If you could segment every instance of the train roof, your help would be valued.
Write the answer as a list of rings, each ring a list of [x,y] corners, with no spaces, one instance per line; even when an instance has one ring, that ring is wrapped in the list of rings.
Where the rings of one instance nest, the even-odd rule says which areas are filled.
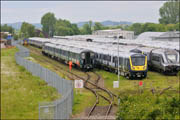
[[[132,44],[142,46],[154,47],[165,48],[180,50],[179,46],[179,42],[163,41],[153,40],[147,39],[149,40],[145,39],[149,37],[147,36],[160,36],[166,33],[167,32],[146,32],[144,33],[141,33],[145,35],[142,35],[142,37],[139,36],[139,40],[138,38],[136,39],[131,40],[129,39],[121,39],[120,38],[119,43],[124,44]],[[95,35],[77,35],[73,36],[66,36],[67,38],[67,40],[83,41],[87,41],[87,39],[92,39],[92,42],[95,42],[111,44],[117,44],[118,40],[114,38],[107,38]],[[56,38],[58,39],[58,35]]]
[[[105,52],[108,54],[113,54],[118,52],[116,52],[118,49],[118,45],[116,44],[104,44],[100,42],[88,42],[76,40],[70,39],[50,38],[52,39],[46,39],[46,43],[48,41],[54,44],[58,44],[66,46],[70,46],[74,48],[80,48],[87,49],[91,50],[95,52],[97,51],[103,53],[107,50],[112,52]],[[128,52],[133,49],[138,49],[148,53],[149,52],[153,49],[156,48],[162,48],[165,49],[162,46],[164,42],[160,41],[154,41],[153,43],[157,45],[155,47],[152,45],[146,41],[143,44],[148,43],[145,45],[147,46],[140,44],[144,42],[142,41],[144,40],[126,40],[120,39],[122,40],[119,40],[121,44],[119,46],[119,50],[125,52],[129,53]],[[167,47],[165,48],[168,49],[173,48],[172,43],[168,42],[166,42]],[[107,38],[100,38],[96,39],[94,36],[95,40],[105,39]],[[87,35],[88,38],[91,35]],[[175,48],[178,50],[179,48],[180,47]],[[34,38],[36,39],[40,40],[39,39],[39,38]],[[159,47],[157,47],[157,46],[159,43]],[[174,45],[176,44],[173,41]],[[77,38],[80,36],[76,36]],[[45,38],[41,38],[40,39],[44,39]],[[147,45],[147,44],[149,44],[151,45]],[[136,43],[134,42],[137,41]]]
[[[32,37],[28,39],[30,40],[42,42],[50,42],[50,39],[46,38],[35,37]]]
[[[158,37],[164,34],[166,32],[144,32],[140,34],[136,39],[150,40],[153,38],[151,37]]]
[[[61,49],[68,51],[74,52],[75,53],[79,53],[87,51],[91,51],[92,50],[81,48],[76,47],[72,46],[69,46],[61,44],[45,43],[45,46],[49,46],[54,48]]]
[[[56,48],[60,48],[66,50],[78,53],[80,53],[84,51],[92,51],[99,54],[104,54],[114,56],[118,56],[118,52],[113,49],[113,47],[111,48],[106,48],[106,46],[100,47],[92,45],[90,44],[89,46],[87,42],[84,42],[87,44],[82,44],[82,42],[71,42],[71,44],[68,42],[64,42],[63,39],[60,43],[60,41],[56,41],[53,43],[54,42],[50,43],[46,43],[45,45],[49,45]],[[129,50],[126,51],[122,50],[124,51],[119,51],[119,56],[128,57],[136,53],[129,52]]]

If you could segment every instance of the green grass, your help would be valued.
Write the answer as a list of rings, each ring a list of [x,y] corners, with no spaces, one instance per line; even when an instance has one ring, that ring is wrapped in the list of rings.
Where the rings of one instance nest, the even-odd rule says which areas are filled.
[[[53,87],[47,86],[47,84],[42,80],[38,77],[32,76],[32,74],[26,71],[25,68],[20,66],[16,64],[15,60],[14,55],[18,50],[17,48],[14,48],[10,49],[1,49],[1,119],[38,119],[38,104],[41,102],[45,102],[52,101],[60,97],[60,96],[57,91]]]
[[[116,74],[101,70],[96,70],[97,74],[98,73],[104,78],[105,82],[105,87],[111,90],[115,93],[117,94],[122,93],[126,94],[129,93],[134,93],[139,90],[139,81],[142,81],[143,83],[143,84],[142,88],[145,89],[149,89],[149,90],[153,88],[157,90],[161,90],[168,87],[168,86],[172,86],[172,89],[179,90],[179,76],[167,76],[156,72],[148,71],[148,77],[142,80],[130,80],[122,76],[120,76],[120,81],[119,88],[113,88],[113,81],[117,81],[118,79],[117,75]]]

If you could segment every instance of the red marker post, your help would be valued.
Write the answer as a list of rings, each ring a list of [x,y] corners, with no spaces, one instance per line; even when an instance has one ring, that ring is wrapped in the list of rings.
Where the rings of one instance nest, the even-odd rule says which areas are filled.
[[[142,89],[143,83],[142,81],[139,82],[140,90],[140,95],[142,93]]]
[[[142,86],[143,84],[143,82],[141,80],[139,83],[139,86]]]

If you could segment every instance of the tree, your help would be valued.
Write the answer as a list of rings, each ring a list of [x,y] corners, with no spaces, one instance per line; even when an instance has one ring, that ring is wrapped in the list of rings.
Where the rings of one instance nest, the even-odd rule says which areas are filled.
[[[18,40],[18,35],[16,34],[14,34],[13,38],[14,36],[14,40]]]
[[[146,31],[155,32],[163,32],[167,31],[166,25],[160,24],[150,23],[147,23],[143,24],[141,31],[142,32],[148,32]]]
[[[104,27],[101,23],[97,22],[95,22],[94,28],[94,32],[96,30],[102,30]]]
[[[1,26],[1,32],[8,32],[12,34],[14,34],[14,28],[11,28],[13,27],[6,25],[8,24],[5,24]]]
[[[54,34],[55,28],[54,27],[56,26],[54,26],[56,22],[56,19],[54,14],[49,12],[50,13],[46,13],[41,19],[41,23],[43,27],[42,28],[43,32],[48,33],[51,38]]]
[[[179,22],[179,13],[180,15],[179,10],[179,2],[178,0],[174,1],[176,0],[171,0],[167,2],[163,4],[163,5],[159,10],[159,11],[161,18],[159,20],[160,23],[165,24],[172,24],[170,23],[175,24],[178,22]]]
[[[59,35],[63,36],[68,35],[75,35],[80,34],[79,28],[78,28],[76,24],[71,24],[68,20],[64,20],[60,19],[56,21],[55,28],[55,35]]]
[[[71,25],[73,32],[73,34],[76,35],[80,34],[80,31],[78,27],[77,28],[77,24],[73,24]]]
[[[178,31],[180,31],[180,22],[178,22],[175,26],[175,30]]]
[[[91,21],[89,22],[88,23],[83,25],[82,30],[81,29],[82,34],[92,34],[91,25],[92,27],[92,22]]]
[[[40,31],[39,37],[44,38],[44,34],[41,32]]]
[[[3,34],[2,38],[6,39],[8,35],[7,34]]]
[[[21,33],[23,38],[34,37],[35,35],[35,27],[31,24],[24,22],[23,21],[21,28]]]
[[[135,35],[139,35],[142,31],[142,29],[143,25],[140,23],[135,23],[130,26],[130,30],[134,31]]]
[[[176,28],[176,24],[167,24],[167,26],[166,26],[168,31],[172,31],[176,30],[175,26]]]

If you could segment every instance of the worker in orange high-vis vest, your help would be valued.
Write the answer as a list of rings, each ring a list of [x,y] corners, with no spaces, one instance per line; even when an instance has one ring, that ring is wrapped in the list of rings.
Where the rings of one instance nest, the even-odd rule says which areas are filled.
[[[69,61],[69,68],[71,71],[72,67],[72,61]]]

